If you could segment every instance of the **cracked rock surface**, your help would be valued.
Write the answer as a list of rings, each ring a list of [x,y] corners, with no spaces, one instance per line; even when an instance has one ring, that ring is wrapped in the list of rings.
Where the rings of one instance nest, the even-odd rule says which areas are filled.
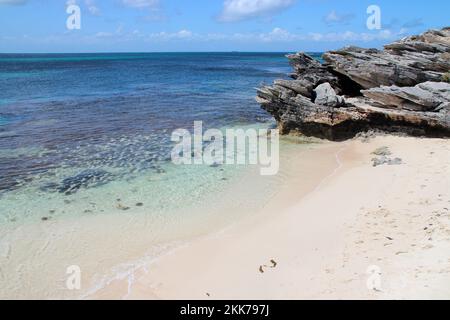
[[[294,70],[291,76],[292,80],[276,80],[272,86],[266,86],[258,89],[257,100],[265,110],[274,116],[283,135],[294,131],[305,135],[335,140],[343,140],[354,137],[358,132],[376,129],[391,132],[402,132],[412,135],[436,137],[450,137],[450,85],[448,81],[450,69],[450,26],[441,30],[430,30],[421,35],[408,37],[388,45],[382,50],[347,47],[340,50],[327,52],[323,56],[325,63],[321,63],[304,53],[299,53],[287,56]]]

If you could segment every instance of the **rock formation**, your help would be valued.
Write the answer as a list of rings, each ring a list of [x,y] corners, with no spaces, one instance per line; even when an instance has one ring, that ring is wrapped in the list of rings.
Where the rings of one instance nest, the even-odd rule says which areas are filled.
[[[294,131],[309,136],[315,136],[332,140],[342,140],[351,138],[359,132],[373,129],[404,132],[413,135],[422,135],[436,137],[450,137],[450,83],[448,83],[450,67],[450,26],[441,30],[431,30],[421,35],[408,37],[384,47],[384,50],[349,47],[336,51],[327,52],[323,56],[323,65],[303,52],[287,56],[295,71],[289,75],[293,80],[276,80],[273,85],[258,89],[257,100],[265,110],[274,116],[283,135]]]

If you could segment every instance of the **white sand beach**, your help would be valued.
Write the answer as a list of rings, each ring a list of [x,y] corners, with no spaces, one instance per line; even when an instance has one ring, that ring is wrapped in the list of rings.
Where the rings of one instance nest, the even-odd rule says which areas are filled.
[[[93,299],[345,299],[450,299],[450,140],[419,138],[383,135],[368,139],[359,139],[338,143],[326,143],[291,158],[289,177],[281,188],[262,210],[221,231],[194,240],[163,255],[149,264],[138,269],[130,277],[115,281],[87,297]],[[373,166],[374,151],[387,146],[392,159],[401,158],[401,164]]]

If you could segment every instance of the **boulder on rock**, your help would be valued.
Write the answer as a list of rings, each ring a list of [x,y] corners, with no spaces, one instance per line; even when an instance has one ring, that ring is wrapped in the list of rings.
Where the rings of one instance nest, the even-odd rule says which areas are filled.
[[[315,101],[316,104],[328,106],[333,107],[338,107],[344,104],[344,98],[340,96],[337,95],[335,91],[328,82],[320,85],[315,89],[314,90],[316,98]]]

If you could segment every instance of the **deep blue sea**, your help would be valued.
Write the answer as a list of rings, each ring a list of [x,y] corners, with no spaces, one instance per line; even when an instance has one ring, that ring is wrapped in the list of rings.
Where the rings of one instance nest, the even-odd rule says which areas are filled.
[[[255,88],[276,78],[284,78],[290,69],[284,53],[132,53],[112,54],[0,54],[0,178],[0,190],[6,190],[20,186],[32,179],[36,173],[41,175],[57,167],[116,167],[128,170],[158,170],[157,162],[167,160],[170,150],[170,132],[177,128],[191,128],[194,120],[202,120],[205,126],[219,128],[225,126],[244,125],[269,121],[269,117],[254,100]]]

